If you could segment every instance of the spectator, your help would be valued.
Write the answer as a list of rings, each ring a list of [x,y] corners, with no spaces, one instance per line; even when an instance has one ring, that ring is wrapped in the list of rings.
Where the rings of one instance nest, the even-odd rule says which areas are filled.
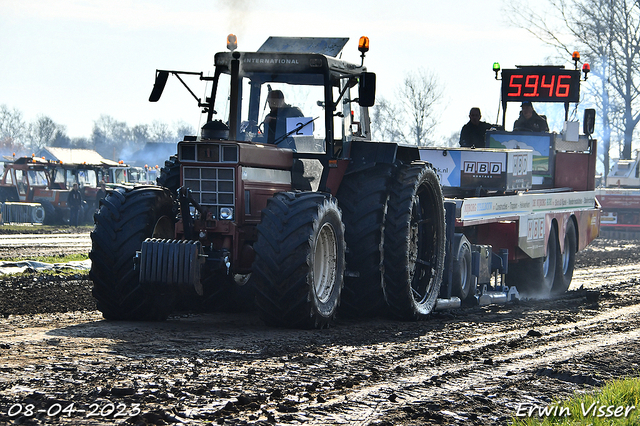
[[[68,195],[67,203],[70,209],[70,217],[69,224],[77,228],[79,220],[79,215],[83,200],[82,201],[82,196],[78,188],[78,184],[74,183],[72,189]]]
[[[106,186],[104,181],[101,181],[98,188],[97,193],[96,191],[95,207],[96,211],[99,208],[100,204],[100,200],[102,200],[106,195]]]

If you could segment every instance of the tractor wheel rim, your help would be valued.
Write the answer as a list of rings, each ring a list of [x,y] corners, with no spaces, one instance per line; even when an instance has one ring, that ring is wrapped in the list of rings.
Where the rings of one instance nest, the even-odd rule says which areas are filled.
[[[321,227],[316,240],[314,256],[314,271],[313,284],[315,293],[318,299],[322,303],[329,302],[336,280],[337,253],[338,251],[336,234],[333,228],[330,224],[326,223]]]

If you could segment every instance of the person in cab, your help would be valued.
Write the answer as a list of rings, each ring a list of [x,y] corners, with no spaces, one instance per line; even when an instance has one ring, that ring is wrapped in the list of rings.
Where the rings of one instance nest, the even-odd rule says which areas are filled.
[[[485,148],[485,135],[487,130],[493,127],[491,124],[481,121],[481,110],[477,107],[472,107],[469,113],[469,122],[464,125],[461,130],[459,143],[461,147],[466,147]]]
[[[521,130],[535,132],[548,132],[549,129],[546,117],[537,114],[533,107],[532,103],[530,101],[526,101],[521,104],[520,116],[514,123],[514,131]]]

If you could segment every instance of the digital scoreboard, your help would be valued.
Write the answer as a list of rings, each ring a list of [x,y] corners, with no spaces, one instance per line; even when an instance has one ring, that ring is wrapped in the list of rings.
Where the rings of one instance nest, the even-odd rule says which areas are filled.
[[[502,102],[516,101],[545,102],[578,102],[580,89],[580,70],[569,70],[558,67],[524,67],[516,69],[502,69]]]

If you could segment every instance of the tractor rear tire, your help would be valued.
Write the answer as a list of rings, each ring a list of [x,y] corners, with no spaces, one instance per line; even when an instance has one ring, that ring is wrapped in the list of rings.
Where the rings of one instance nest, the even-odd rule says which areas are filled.
[[[552,224],[547,243],[547,255],[539,258],[522,260],[516,263],[509,265],[509,271],[507,275],[507,282],[510,286],[515,285],[518,291],[524,296],[536,298],[548,298],[554,285],[558,261],[556,259],[559,249],[556,227]]]
[[[384,223],[387,206],[389,181],[391,173],[391,165],[379,165],[374,168],[344,177],[337,195],[345,224],[345,239],[348,249],[346,255],[347,270],[351,273],[344,277],[344,287],[341,298],[340,315],[352,317],[360,317],[378,315],[386,309],[382,287],[383,277],[383,261]]]
[[[426,318],[435,307],[443,277],[445,250],[445,231],[444,202],[441,188],[437,174],[430,165],[422,162],[415,162],[409,165],[401,164],[391,184],[385,227],[384,244],[384,293],[391,315],[404,320],[416,320]]]
[[[134,257],[146,238],[173,238],[173,228],[174,218],[172,197],[167,189],[147,186],[143,187],[125,188],[121,187],[110,191],[102,201],[100,208],[94,217],[95,223],[94,229],[91,233],[92,247],[89,257],[92,263],[90,277],[94,282],[93,292],[98,308],[106,319],[115,320],[164,320],[172,310],[175,297],[171,289],[160,288],[146,289],[139,282],[139,271],[134,268]]]
[[[264,322],[270,325],[292,328],[319,328],[328,327],[334,318],[339,304],[345,266],[345,252],[344,229],[341,212],[334,197],[325,194],[305,192],[286,192],[274,194],[262,211],[262,219],[257,228],[258,238],[254,245],[255,255],[252,277],[255,281],[256,306]]]

